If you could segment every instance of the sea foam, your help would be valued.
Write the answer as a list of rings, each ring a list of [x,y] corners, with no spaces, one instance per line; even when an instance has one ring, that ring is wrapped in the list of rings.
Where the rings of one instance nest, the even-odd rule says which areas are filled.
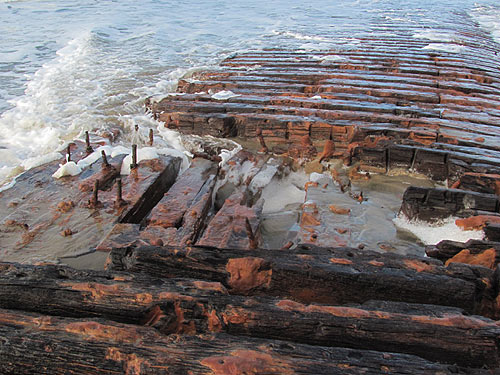
[[[402,230],[408,231],[418,238],[424,245],[434,245],[443,240],[452,240],[461,242],[465,242],[471,239],[482,239],[484,236],[484,231],[474,231],[476,230],[467,231],[463,230],[455,224],[456,217],[450,217],[432,224],[416,220],[410,220],[403,215],[400,215],[393,220],[396,227]]]

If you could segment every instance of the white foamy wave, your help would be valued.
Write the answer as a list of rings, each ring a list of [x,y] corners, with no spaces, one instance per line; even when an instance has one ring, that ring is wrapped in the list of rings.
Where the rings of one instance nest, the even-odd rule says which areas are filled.
[[[401,215],[392,220],[396,227],[409,232],[416,236],[424,245],[434,245],[443,240],[452,240],[461,242],[465,242],[471,239],[483,239],[484,235],[484,231],[464,231],[454,223],[457,218],[450,217],[434,224],[430,224],[425,222],[410,220],[403,215]]]
[[[455,44],[451,43],[431,43],[426,46],[421,48],[427,50],[435,50],[452,53],[461,53],[465,51],[465,46]]]
[[[492,6],[484,5],[476,5],[476,7],[471,11],[471,15],[473,19],[479,23],[485,30],[489,31],[497,42],[500,42],[500,8]]]
[[[413,34],[413,37],[417,39],[427,39],[432,41],[441,42],[452,42],[458,40],[458,36],[457,35],[453,33],[435,30],[430,29],[426,29]]]
[[[0,159],[0,167],[3,171],[0,175],[0,185],[20,164],[25,169],[38,165],[63,144],[66,139],[74,138],[83,128],[88,128],[92,122],[86,114],[90,106],[90,102],[102,93],[97,83],[90,77],[85,77],[85,66],[92,49],[90,42],[91,34],[87,33],[69,42],[64,48],[57,52],[57,57],[37,71],[27,85],[24,96],[11,101],[13,108],[5,112],[0,118],[0,142],[4,152],[10,153],[9,157]]]
[[[198,67],[184,68],[178,68],[165,74],[162,78],[161,77],[148,94],[152,97],[152,100],[158,101],[164,98],[166,94],[171,95],[181,95],[183,94],[175,93],[180,79],[184,79],[189,82],[194,82],[198,81],[191,78],[193,74],[208,68],[205,66],[196,66]]]
[[[307,35],[296,32],[286,31],[278,31],[274,30],[271,32],[275,35],[285,36],[286,37],[300,40],[315,41],[328,42],[331,40],[329,39],[324,37],[311,35]]]

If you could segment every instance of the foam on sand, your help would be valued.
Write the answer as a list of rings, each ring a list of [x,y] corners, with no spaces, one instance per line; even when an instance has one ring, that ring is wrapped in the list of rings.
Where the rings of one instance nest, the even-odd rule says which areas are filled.
[[[464,231],[455,224],[456,217],[451,217],[432,224],[415,220],[409,220],[405,215],[400,215],[392,220],[397,228],[411,233],[419,239],[424,245],[434,245],[443,240],[450,240],[462,242],[466,242],[470,239],[483,239],[484,235],[484,231]]]

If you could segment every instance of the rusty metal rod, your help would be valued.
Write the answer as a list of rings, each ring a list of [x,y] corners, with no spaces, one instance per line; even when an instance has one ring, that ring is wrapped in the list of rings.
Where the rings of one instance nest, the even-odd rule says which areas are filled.
[[[137,146],[138,145],[134,144],[132,146],[132,163],[130,164],[130,168],[133,169],[137,168]]]
[[[150,129],[149,132],[149,145],[152,146],[153,146],[154,140],[154,136],[153,129]]]
[[[89,132],[87,131],[85,131],[86,148],[86,152],[88,153],[92,153],[93,151],[93,150],[90,144]]]
[[[110,165],[107,159],[107,158],[106,154],[104,150],[101,151],[102,159],[102,164],[103,168],[108,168]]]
[[[117,178],[116,182],[117,184],[117,196],[116,200],[117,202],[121,202],[123,201],[122,196],[122,182],[121,178]]]
[[[94,205],[97,205],[98,203],[98,196],[99,184],[99,180],[96,180],[94,183],[94,185],[92,201],[91,203]]]

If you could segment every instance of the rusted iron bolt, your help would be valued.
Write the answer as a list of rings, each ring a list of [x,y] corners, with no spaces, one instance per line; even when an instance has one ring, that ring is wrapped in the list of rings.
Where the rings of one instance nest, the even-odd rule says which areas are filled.
[[[265,142],[264,138],[262,134],[262,129],[259,127],[257,127],[256,131],[256,135],[262,148],[261,148],[260,152],[264,152],[266,153],[268,152],[268,148]]]
[[[122,200],[122,182],[121,178],[119,178],[116,180],[117,186],[117,200],[120,201]]]
[[[123,200],[122,195],[122,182],[121,178],[117,178],[116,181],[117,188],[117,192],[115,204],[115,207],[120,207],[126,204],[125,200]]]
[[[94,183],[93,196],[91,202],[90,202],[92,206],[97,206],[99,202],[98,199],[99,181],[100,180],[96,180]]]
[[[85,131],[86,150],[87,153],[92,153],[93,151],[93,150],[90,144],[89,132],[87,131]]]
[[[107,159],[107,158],[106,154],[104,150],[101,151],[102,159],[102,164],[103,168],[107,168],[111,166],[110,165]]]
[[[72,145],[68,144],[67,149],[67,156],[66,160],[67,162],[71,161],[71,146]]]
[[[251,249],[255,249],[258,247],[258,243],[253,232],[251,225],[247,216],[245,219],[245,224],[247,236],[249,240],[249,245]]]
[[[153,129],[150,129],[149,132],[149,146],[153,146],[154,140],[154,138]]]
[[[138,145],[134,144],[132,146],[132,163],[130,164],[130,168],[133,169],[137,168],[137,146]]]

